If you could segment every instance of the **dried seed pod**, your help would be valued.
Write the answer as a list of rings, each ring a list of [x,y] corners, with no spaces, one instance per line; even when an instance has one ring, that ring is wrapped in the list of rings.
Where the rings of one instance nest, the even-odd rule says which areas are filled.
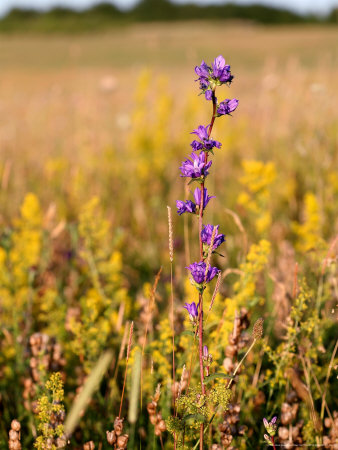
[[[123,419],[121,419],[118,417],[117,417],[114,422],[114,430],[117,436],[120,436],[122,434],[123,428]]]
[[[152,415],[156,413],[157,403],[156,403],[153,401],[147,404],[147,410],[150,416],[151,415]]]
[[[227,357],[233,358],[237,353],[237,347],[234,345],[228,345],[225,352]]]
[[[18,432],[12,429],[9,432],[9,439],[15,441],[15,440],[19,440],[20,436]]]
[[[19,421],[15,419],[13,421],[12,419],[11,425],[11,429],[15,431],[19,432],[21,428],[21,425]]]
[[[158,427],[161,432],[167,431],[166,430],[166,425],[164,420],[162,419],[161,419],[158,424]]]
[[[255,323],[253,327],[253,331],[252,333],[254,338],[257,339],[261,339],[263,335],[263,325],[264,321],[263,318],[259,318]]]
[[[128,440],[130,435],[124,434],[120,436],[119,436],[117,440],[117,447],[125,449],[127,446]]]
[[[66,447],[67,443],[67,438],[65,436],[61,436],[56,439],[56,447],[58,448],[62,448]]]
[[[115,431],[106,431],[106,434],[107,442],[111,445],[115,444],[117,440],[117,437]]]
[[[279,427],[278,430],[278,434],[279,438],[283,440],[283,441],[288,439],[289,435],[289,433],[288,428],[284,427]]]
[[[22,446],[21,448],[21,443],[18,441],[10,441],[8,442],[9,450],[21,450]]]
[[[292,423],[296,418],[298,410],[299,404],[297,403],[293,403],[295,404],[291,405],[288,403],[283,403],[281,409],[281,423],[284,425],[288,425]]]

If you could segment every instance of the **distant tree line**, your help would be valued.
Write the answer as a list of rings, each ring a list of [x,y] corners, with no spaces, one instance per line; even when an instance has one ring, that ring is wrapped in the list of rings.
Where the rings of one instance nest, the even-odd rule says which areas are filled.
[[[333,9],[326,17],[319,17],[313,14],[301,15],[289,10],[256,4],[250,5],[241,5],[230,3],[205,6],[192,3],[182,5],[174,4],[167,0],[141,0],[132,10],[122,11],[110,3],[101,3],[82,11],[77,11],[62,7],[56,7],[46,12],[41,12],[31,9],[23,9],[13,8],[0,22],[0,32],[23,32],[27,31],[44,32],[75,32],[108,29],[119,24],[126,24],[134,22],[205,20],[237,20],[250,21],[262,24],[284,24],[317,23],[338,24],[338,8]]]

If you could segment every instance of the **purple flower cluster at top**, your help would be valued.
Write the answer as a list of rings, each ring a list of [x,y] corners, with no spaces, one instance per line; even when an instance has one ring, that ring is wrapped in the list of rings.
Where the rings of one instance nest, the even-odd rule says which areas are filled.
[[[214,240],[213,250],[217,249],[225,240],[225,235],[220,233],[221,234],[218,234],[219,224],[215,227],[213,225],[207,224],[209,225],[204,225],[202,230],[201,235],[202,242],[210,246],[211,242],[212,235],[214,228],[216,229]]]
[[[213,153],[213,148],[221,148],[221,143],[211,138],[211,132],[216,118],[225,115],[229,115],[238,108],[238,99],[226,99],[219,104],[215,95],[217,87],[223,84],[230,84],[233,79],[230,68],[230,65],[226,64],[224,58],[220,54],[209,67],[203,60],[201,65],[195,67],[195,71],[198,76],[200,87],[205,96],[206,100],[212,100],[213,112],[211,123],[206,126],[200,125],[190,133],[196,136],[191,145],[193,151],[190,156],[183,161],[180,167],[181,177],[190,177],[192,181],[196,181],[200,183],[193,193],[194,200],[176,200],[177,212],[180,216],[184,213],[200,214],[200,237],[201,261],[193,263],[187,267],[191,274],[191,281],[201,293],[205,287],[205,283],[208,283],[221,271],[216,267],[207,266],[204,260],[206,257],[206,250],[210,249],[212,236],[214,232],[213,250],[217,249],[225,240],[225,235],[219,232],[219,225],[214,226],[209,224],[202,227],[203,211],[206,207],[213,196],[209,196],[207,190],[204,186],[206,176],[209,174],[209,169],[213,161],[208,161],[209,152]],[[186,303],[184,308],[188,311],[190,319],[196,324],[199,306],[192,302],[191,304]],[[203,349],[204,357],[210,359],[206,345]]]
[[[206,272],[206,263],[202,261],[198,262],[195,262],[190,265],[186,268],[190,271],[194,281],[198,284],[201,284],[205,282],[209,282],[219,273],[219,269],[215,267],[209,267],[207,273]]]
[[[207,100],[212,100],[213,92],[216,86],[228,83],[230,84],[233,78],[231,74],[230,65],[226,64],[223,56],[219,55],[213,62],[211,67],[207,65],[203,60],[201,65],[195,67],[195,72],[198,76],[198,80],[200,84],[200,88],[205,95]]]
[[[219,148],[221,147],[221,143],[215,140],[209,138],[208,133],[208,129],[210,125],[206,126],[200,125],[196,130],[195,128],[191,134],[195,134],[200,140],[201,141],[194,140],[191,144],[192,149],[193,147],[193,151],[203,150],[204,151],[208,151],[213,149],[214,147]]]
[[[188,158],[183,162],[180,168],[181,172],[182,172],[181,176],[184,177],[198,178],[203,176],[207,176],[209,172],[208,171],[212,163],[212,160],[205,164],[205,155],[202,151],[199,156],[194,153],[191,154],[191,160]]]
[[[200,188],[196,188],[193,195],[194,196],[195,204],[193,201],[189,200],[184,201],[178,200],[176,201],[177,213],[180,215],[187,212],[190,213],[196,213],[197,211],[197,206],[200,207],[201,203],[201,190]],[[206,188],[204,188],[203,205],[203,211],[207,205],[212,198],[215,198],[215,196],[209,196]]]

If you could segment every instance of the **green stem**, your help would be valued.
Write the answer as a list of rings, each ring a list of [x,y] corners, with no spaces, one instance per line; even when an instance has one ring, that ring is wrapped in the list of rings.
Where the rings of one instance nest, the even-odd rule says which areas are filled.
[[[256,342],[256,340],[255,338],[247,351],[241,360],[238,364],[227,387],[228,389],[230,388],[233,381],[236,375],[242,364],[246,358],[247,356],[254,346]]]
[[[207,426],[204,430],[204,434],[206,434],[207,431],[214,418],[216,414],[217,413],[214,413],[211,418]],[[197,449],[200,442],[200,439],[198,439],[197,443],[195,445],[192,450],[196,450]]]

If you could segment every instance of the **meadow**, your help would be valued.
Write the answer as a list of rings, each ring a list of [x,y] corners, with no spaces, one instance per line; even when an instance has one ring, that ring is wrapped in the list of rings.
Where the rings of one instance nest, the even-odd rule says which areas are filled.
[[[265,449],[263,418],[278,417],[277,443],[287,448],[314,446],[338,449],[337,367],[338,135],[338,27],[313,26],[267,27],[233,22],[188,23],[125,25],[105,33],[73,35],[0,35],[0,448],[118,448],[169,449],[182,431],[184,436],[176,448],[196,448],[200,421],[206,426],[204,448]],[[172,403],[177,396],[188,403],[182,408],[189,411],[199,380],[196,334],[183,304],[197,299],[185,267],[198,259],[198,225],[194,218],[176,215],[176,199],[187,199],[191,188],[179,174],[179,167],[190,152],[191,132],[200,124],[209,124],[211,111],[198,90],[194,68],[204,60],[209,62],[222,53],[235,76],[230,89],[223,87],[221,96],[240,99],[234,115],[216,123],[212,136],[224,144],[215,152],[208,190],[217,196],[205,212],[205,223],[218,223],[227,239],[219,255],[212,255],[213,262],[221,271],[221,283],[209,314],[205,314],[205,339],[212,357],[210,389],[225,385],[251,344],[253,324],[263,317],[265,331],[236,374],[223,407],[196,408],[180,423]],[[167,204],[172,208],[173,247],[172,284],[168,238]],[[172,322],[175,336],[175,383],[172,374]],[[213,296],[214,283],[204,291],[206,309]],[[119,430],[120,442],[108,434],[114,430]],[[122,432],[116,418],[124,418]]]

